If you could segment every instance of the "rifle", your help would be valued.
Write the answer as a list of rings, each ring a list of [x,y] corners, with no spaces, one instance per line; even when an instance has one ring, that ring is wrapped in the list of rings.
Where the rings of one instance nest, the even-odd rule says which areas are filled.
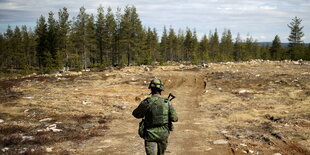
[[[168,127],[169,131],[173,131],[174,128],[173,125],[172,121],[169,119],[168,122]],[[170,101],[171,101],[175,98],[177,98],[171,93],[169,93],[167,100]],[[167,101],[168,105],[169,105],[169,104]],[[169,108],[170,110],[170,107]]]
[[[169,101],[171,101],[175,98],[177,98],[171,93],[169,93],[168,98]],[[170,97],[171,97],[171,98],[170,99]]]

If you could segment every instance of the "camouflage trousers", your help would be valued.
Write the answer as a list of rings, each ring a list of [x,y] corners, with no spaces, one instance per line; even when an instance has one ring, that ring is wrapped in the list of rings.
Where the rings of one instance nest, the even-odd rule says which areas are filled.
[[[164,155],[165,151],[167,147],[168,141],[166,140],[158,142],[145,141],[145,146],[146,154],[149,155]]]

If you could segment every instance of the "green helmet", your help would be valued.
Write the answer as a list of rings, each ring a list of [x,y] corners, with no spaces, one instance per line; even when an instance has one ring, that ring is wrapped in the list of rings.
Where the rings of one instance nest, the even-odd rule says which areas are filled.
[[[153,79],[150,83],[148,88],[150,89],[153,88],[157,88],[161,90],[162,92],[164,90],[164,86],[163,82],[159,79]]]

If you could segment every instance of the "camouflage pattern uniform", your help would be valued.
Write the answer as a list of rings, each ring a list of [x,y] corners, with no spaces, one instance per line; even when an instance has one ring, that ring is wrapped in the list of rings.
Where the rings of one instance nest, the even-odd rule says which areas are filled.
[[[163,98],[158,94],[155,94],[150,97],[149,97],[142,101],[138,107],[132,113],[134,117],[139,118],[144,118],[145,120],[145,132],[143,137],[145,141],[145,148],[147,155],[163,155],[167,147],[168,140],[167,142],[167,140],[170,132],[169,129],[168,125],[169,121],[174,122],[176,122],[178,119],[176,112],[172,105],[167,99]]]

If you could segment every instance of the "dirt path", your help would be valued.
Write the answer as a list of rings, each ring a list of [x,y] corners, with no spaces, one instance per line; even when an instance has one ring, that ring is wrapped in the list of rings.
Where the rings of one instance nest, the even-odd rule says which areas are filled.
[[[175,130],[172,134],[170,138],[170,146],[168,151],[171,151],[171,154],[214,154],[212,155],[221,154],[229,154],[230,150],[227,145],[215,146],[211,144],[214,140],[225,138],[222,135],[218,134],[215,125],[212,120],[208,111],[206,110],[202,110],[200,106],[203,99],[202,98],[205,94],[204,81],[204,77],[198,73],[190,72],[183,72],[179,73],[174,73],[174,75],[180,75],[177,77],[170,77],[168,78],[179,79],[181,84],[177,84],[177,88],[174,87],[167,91],[173,91],[179,98],[175,101],[175,105],[178,111],[180,122],[175,123]],[[173,83],[171,85],[175,85],[177,83]]]
[[[205,93],[204,78],[198,71],[198,73],[190,71],[186,72],[180,72],[176,71],[165,76],[154,74],[154,76],[162,78],[166,83],[167,88],[163,95],[167,97],[167,93],[171,92],[178,97],[174,100],[174,105],[177,111],[179,118],[179,122],[175,123],[175,131],[173,131],[169,139],[169,145],[167,150],[167,154],[210,154],[214,155],[219,154],[231,154],[231,150],[228,144],[220,145],[213,145],[212,142],[219,139],[226,139],[217,129],[210,115],[208,110],[202,110],[200,106],[202,101],[202,97],[207,95]],[[137,126],[140,120],[134,119],[131,114],[131,111],[126,111],[123,113],[125,120],[115,120],[109,125],[110,131],[103,137],[93,138],[81,144],[76,151],[82,154],[87,154],[91,153],[100,154],[104,153],[111,154],[144,154],[144,144],[142,139],[137,136]]]

